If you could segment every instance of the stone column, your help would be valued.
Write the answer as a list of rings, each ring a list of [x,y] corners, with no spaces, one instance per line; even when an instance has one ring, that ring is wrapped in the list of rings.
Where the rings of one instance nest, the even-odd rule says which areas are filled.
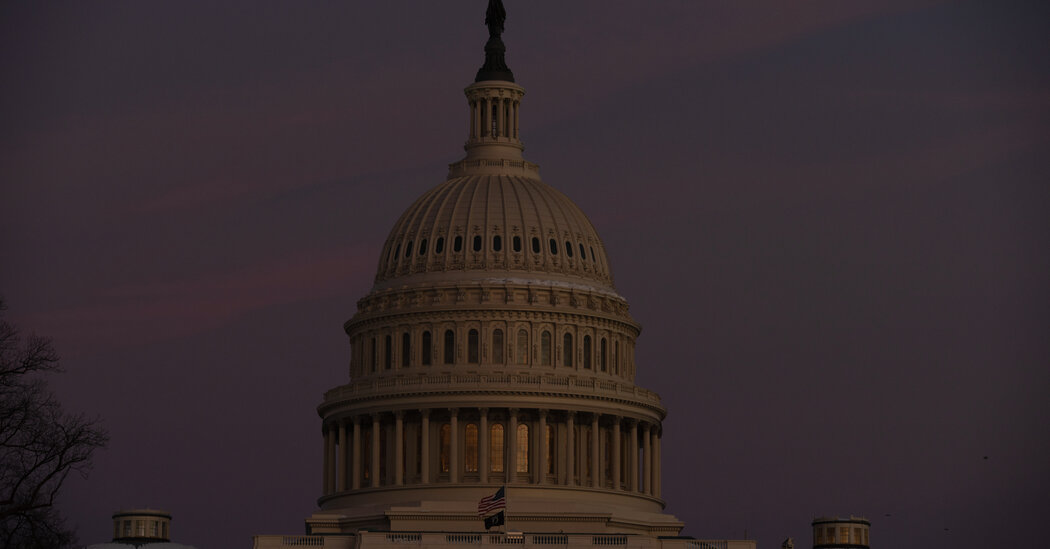
[[[502,98],[497,98],[495,99],[497,128],[496,135],[497,137],[505,135],[505,128],[504,103]]]
[[[514,136],[517,140],[519,137],[519,117],[520,101],[516,101],[514,111],[514,125],[515,131]]]
[[[534,445],[538,448],[539,455],[537,460],[538,466],[537,484],[546,484],[548,452],[546,430],[547,432],[547,410],[541,409],[539,412],[539,420],[537,438],[538,444]]]
[[[378,413],[372,415],[373,420],[372,431],[371,487],[378,487],[380,484],[380,445],[381,441],[380,424],[380,418]]]
[[[630,425],[630,432],[629,436],[630,440],[628,448],[630,454],[629,458],[630,474],[630,491],[639,491],[638,466],[637,458],[638,456],[638,425],[636,420],[631,420]]]
[[[331,452],[332,440],[330,428],[327,423],[323,423],[322,427],[323,441],[323,463],[322,494],[326,495],[330,493],[331,462]]]
[[[611,456],[612,458],[612,486],[613,490],[620,490],[621,462],[621,418],[615,415],[613,427]]]
[[[430,476],[429,472],[430,462],[430,446],[429,442],[430,436],[429,417],[430,409],[423,409],[421,412],[420,447],[420,460],[421,483],[426,484],[430,482]]]
[[[570,411],[567,413],[566,424],[566,484],[570,486],[575,486],[574,465],[575,456],[574,451],[574,446],[575,442],[574,437],[575,432],[574,419],[575,412]]]
[[[490,466],[489,443],[488,408],[480,408],[479,411],[478,456],[479,478],[480,483],[487,483]]]
[[[361,439],[360,416],[353,416],[352,464],[351,485],[352,489],[356,490],[360,489],[361,479]]]
[[[462,466],[459,460],[458,443],[458,408],[449,408],[450,416],[450,472],[450,482],[457,483],[459,479],[459,472]]]
[[[513,408],[509,410],[508,427],[508,445],[506,475],[506,483],[509,484],[516,482],[517,440],[516,434],[517,428],[518,410]]]
[[[341,420],[338,429],[338,452],[336,472],[337,478],[337,491],[342,492],[347,489],[347,455],[348,447],[347,443],[346,422]]]
[[[395,461],[394,465],[395,469],[395,485],[399,486],[404,484],[404,427],[403,422],[404,412],[399,410],[395,412]]]
[[[650,424],[646,423],[643,427],[643,468],[643,493],[652,495],[652,464],[651,453]]]
[[[599,414],[595,413],[592,416],[591,430],[592,452],[591,461],[592,467],[592,487],[599,488],[601,484],[600,456],[599,419]]]
[[[662,472],[661,461],[661,443],[658,429],[654,428],[652,432],[653,452],[653,489],[652,494],[656,497],[661,497],[661,476]]]

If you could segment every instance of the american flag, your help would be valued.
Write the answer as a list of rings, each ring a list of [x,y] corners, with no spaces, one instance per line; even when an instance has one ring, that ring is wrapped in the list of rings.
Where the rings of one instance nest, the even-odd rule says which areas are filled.
[[[505,487],[501,487],[493,495],[482,498],[478,504],[478,515],[483,516],[492,511],[498,509],[506,509]]]

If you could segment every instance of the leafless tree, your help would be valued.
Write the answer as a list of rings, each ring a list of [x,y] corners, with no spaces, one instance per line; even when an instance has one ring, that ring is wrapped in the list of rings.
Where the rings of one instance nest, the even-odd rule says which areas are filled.
[[[54,506],[65,480],[73,471],[83,476],[89,471],[93,452],[107,443],[108,436],[97,420],[89,419],[82,415],[66,413],[47,387],[44,375],[59,371],[58,355],[53,349],[50,339],[34,335],[23,337],[17,328],[3,319],[4,302],[0,297],[0,547],[39,549],[68,547],[75,541],[74,533],[67,528]]]

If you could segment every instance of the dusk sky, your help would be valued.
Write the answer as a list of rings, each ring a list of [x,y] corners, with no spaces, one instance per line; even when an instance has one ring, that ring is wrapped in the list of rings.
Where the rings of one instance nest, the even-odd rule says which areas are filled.
[[[506,1],[507,62],[525,91],[521,119],[526,158],[588,214],[608,249],[617,288],[644,329],[637,346],[637,383],[659,393],[665,403],[663,497],[688,534],[702,538],[755,538],[766,549],[791,536],[799,548],[811,546],[810,520],[820,515],[865,515],[876,549],[1031,547],[1045,545],[1050,494],[1050,3],[981,1]],[[0,290],[17,325],[53,338],[65,370],[51,384],[68,410],[101,417],[112,438],[88,478],[69,481],[60,506],[85,545],[110,540],[113,510],[147,506],[171,511],[173,540],[205,549],[249,548],[252,534],[300,533],[320,494],[322,438],[316,408],[325,390],[348,381],[349,344],[341,328],[371,285],[386,233],[415,198],[445,179],[448,164],[462,158],[469,116],[463,92],[483,60],[485,0],[392,2],[4,2],[0,10]]]

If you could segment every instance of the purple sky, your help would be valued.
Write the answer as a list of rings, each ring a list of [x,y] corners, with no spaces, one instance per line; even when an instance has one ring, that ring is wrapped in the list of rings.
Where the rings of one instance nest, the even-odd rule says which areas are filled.
[[[521,114],[527,159],[539,163],[545,180],[577,201],[604,237],[619,288],[644,328],[638,347],[638,384],[659,391],[670,412],[664,428],[664,496],[691,536],[723,538],[755,537],[767,549],[791,535],[805,548],[813,516],[858,514],[871,518],[873,545],[882,548],[978,547],[1042,545],[1050,509],[1050,253],[1050,8],[1043,2],[640,2],[507,0],[507,61],[527,93]],[[468,116],[463,92],[483,59],[485,1],[209,2],[3,3],[0,11],[0,284],[12,321],[53,338],[67,371],[52,382],[69,409],[103,417],[112,438],[89,479],[69,482],[62,508],[85,544],[109,540],[112,510],[148,505],[172,511],[174,540],[206,549],[249,547],[253,533],[299,533],[319,494],[321,441],[315,408],[326,388],[345,383],[349,348],[341,327],[369,287],[386,233],[413,199],[444,179],[447,164],[461,158]]]

